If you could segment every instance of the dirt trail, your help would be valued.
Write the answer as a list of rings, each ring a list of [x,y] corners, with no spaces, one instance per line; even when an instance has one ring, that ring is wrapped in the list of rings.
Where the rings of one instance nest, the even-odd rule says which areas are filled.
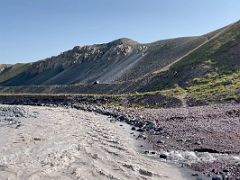
[[[130,135],[131,131],[129,126],[113,121],[113,123],[110,118],[97,114],[72,109],[23,106],[17,106],[29,115],[14,117],[19,122],[13,125],[12,117],[8,118],[0,113],[1,121],[9,121],[8,125],[1,122],[0,131],[0,179],[23,180],[30,179],[34,180],[43,179],[84,179],[88,180],[95,179],[157,179],[194,179],[189,171],[170,165],[148,157],[138,152],[137,148],[140,144]],[[13,106],[0,106],[0,108],[8,107],[7,113]]]
[[[157,74],[163,71],[165,71],[169,70],[171,66],[172,66],[178,62],[182,60],[186,57],[188,56],[208,43],[218,37],[223,33],[227,31],[231,26],[232,25],[230,25],[226,27],[217,33],[212,37],[209,39],[208,39],[204,42],[195,48],[185,54],[181,57],[176,60],[163,68],[154,72],[153,73]]]

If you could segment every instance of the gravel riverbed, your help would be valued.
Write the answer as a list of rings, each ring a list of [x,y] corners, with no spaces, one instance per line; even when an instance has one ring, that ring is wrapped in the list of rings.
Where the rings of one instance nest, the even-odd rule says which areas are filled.
[[[238,104],[220,104],[205,106],[178,108],[158,109],[136,108],[113,107],[84,103],[76,98],[63,98],[27,97],[6,97],[1,100],[2,103],[13,104],[23,104],[54,107],[71,107],[74,109],[97,113],[127,124],[131,125],[131,131],[140,135],[133,137],[139,140],[143,140],[151,145],[151,148],[142,149],[145,154],[156,159],[160,159],[164,161],[183,164],[197,171],[202,172],[208,176],[212,176],[212,179],[227,179],[231,180],[240,179],[240,105]]]
[[[89,105],[74,105],[78,108],[90,111],[94,111],[115,117],[120,121],[123,121],[132,125],[134,130],[142,133],[143,134],[141,138],[146,139],[149,143],[153,145],[153,149],[165,159],[187,165],[196,171],[203,172],[207,175],[217,179],[232,179],[230,180],[240,179],[240,104],[219,104],[217,105],[180,108],[158,109],[134,108],[107,108]]]
[[[95,179],[167,179],[195,179],[200,178],[200,174],[198,177],[192,176],[196,173],[187,168],[182,168],[175,165],[160,161],[160,158],[153,158],[143,153],[143,151],[149,148],[149,145],[140,139],[136,140],[140,133],[132,130],[130,126],[125,123],[117,121],[113,118],[91,112],[82,111],[71,108],[55,107],[17,106],[0,105],[0,167],[0,179],[14,179],[18,180],[35,179],[84,179],[88,180]],[[203,176],[202,179],[209,179]]]

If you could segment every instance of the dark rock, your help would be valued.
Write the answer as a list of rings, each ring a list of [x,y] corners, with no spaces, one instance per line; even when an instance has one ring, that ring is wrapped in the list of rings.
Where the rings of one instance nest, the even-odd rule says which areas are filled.
[[[217,176],[213,176],[212,179],[213,180],[223,180],[222,176],[220,175],[215,175]]]
[[[152,176],[152,172],[146,170],[140,169],[139,168],[139,173],[142,175],[148,176]]]
[[[160,154],[159,158],[160,157],[162,159],[167,159],[167,155],[165,154]]]
[[[155,129],[153,130],[157,129],[157,126],[155,121],[148,121],[147,124],[147,128],[148,126],[149,130],[151,129]]]
[[[155,128],[155,131],[159,132],[163,131],[163,128],[161,127],[157,128]]]
[[[123,166],[127,168],[132,170],[133,171],[134,171],[134,167],[132,165],[124,164]]]
[[[145,152],[144,150],[144,154],[148,154],[150,152],[146,150]]]
[[[135,127],[142,128],[144,125],[144,123],[139,121],[140,122],[136,122],[135,125]]]
[[[22,125],[19,123],[18,122],[15,128],[16,129],[17,129]]]
[[[137,139],[142,138],[145,140],[146,138],[147,137],[141,134],[139,135],[138,135]]]
[[[145,130],[140,128],[136,130],[139,132],[144,132]]]
[[[229,180],[229,176],[227,175],[223,175],[223,180]]]
[[[223,169],[223,172],[228,173],[230,171],[227,169]]]
[[[98,81],[96,81],[92,84],[97,85],[95,84],[100,84],[100,82]]]
[[[198,148],[193,150],[197,152],[202,152],[215,153],[219,153],[219,151],[213,149],[205,148]]]
[[[122,115],[118,117],[119,122],[120,121],[125,121],[129,119],[125,116]]]
[[[159,140],[155,143],[162,144],[165,142],[163,140]]]
[[[137,129],[134,127],[132,127],[131,130],[135,131]]]

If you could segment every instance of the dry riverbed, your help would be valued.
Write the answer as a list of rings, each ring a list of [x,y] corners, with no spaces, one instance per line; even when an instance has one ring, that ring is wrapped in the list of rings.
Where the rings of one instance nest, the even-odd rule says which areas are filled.
[[[131,130],[131,127],[124,123],[118,122],[106,116],[100,115],[93,112],[86,112],[70,108],[55,107],[16,106],[0,105],[0,179],[13,179],[21,180],[32,179],[36,180],[39,179],[84,179],[88,180],[95,179],[160,179],[171,179],[175,180],[188,179],[195,179],[200,178],[192,176],[194,172],[188,169],[179,167],[171,164],[162,162],[157,158],[152,158],[142,153],[145,149],[150,148],[144,142],[136,139],[138,132]]]
[[[220,179],[232,179],[230,180],[240,179],[240,104],[215,104],[217,105],[181,108],[157,109],[122,109],[122,111],[130,117],[134,117],[136,119],[141,119],[141,122],[149,122],[147,121],[155,122],[157,130],[147,132],[147,138],[157,151],[162,151],[167,157],[167,159],[181,163],[188,164],[192,169],[203,172],[206,174],[211,176],[218,175]]]

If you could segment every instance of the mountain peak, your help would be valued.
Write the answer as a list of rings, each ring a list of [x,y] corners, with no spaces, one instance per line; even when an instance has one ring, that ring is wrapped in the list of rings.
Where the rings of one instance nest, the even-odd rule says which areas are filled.
[[[122,38],[115,40],[111,42],[110,43],[110,44],[117,45],[121,44],[130,45],[135,45],[140,44],[138,42],[128,38]]]

